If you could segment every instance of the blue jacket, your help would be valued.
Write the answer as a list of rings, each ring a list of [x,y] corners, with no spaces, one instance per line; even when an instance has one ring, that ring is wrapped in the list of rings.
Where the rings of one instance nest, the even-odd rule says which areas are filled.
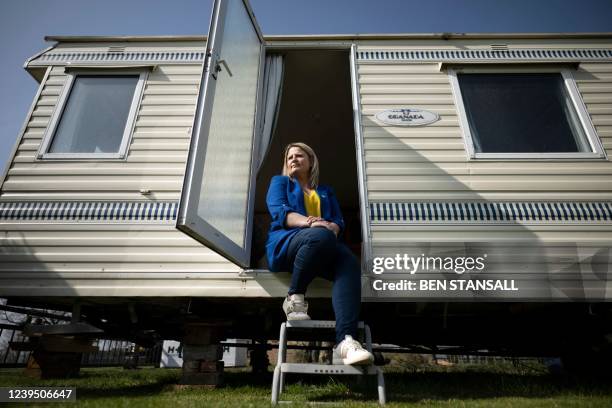
[[[270,270],[275,272],[282,270],[288,246],[290,239],[302,228],[296,227],[292,228],[286,227],[285,222],[288,213],[295,212],[306,216],[303,192],[298,182],[292,180],[287,176],[274,176],[271,180],[266,199],[267,205],[272,218],[266,246],[268,265]],[[332,189],[327,186],[319,185],[316,190],[320,198],[321,208],[321,217],[327,221],[333,222],[339,226],[341,231],[345,228],[339,204]]]

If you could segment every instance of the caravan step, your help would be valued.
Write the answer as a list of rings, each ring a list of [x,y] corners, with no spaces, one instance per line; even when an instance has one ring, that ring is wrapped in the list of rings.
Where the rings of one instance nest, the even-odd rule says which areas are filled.
[[[371,365],[366,366],[340,365],[299,363],[298,363],[281,363],[281,373],[322,374],[345,375],[364,375],[362,374],[374,375],[378,374],[378,367]]]

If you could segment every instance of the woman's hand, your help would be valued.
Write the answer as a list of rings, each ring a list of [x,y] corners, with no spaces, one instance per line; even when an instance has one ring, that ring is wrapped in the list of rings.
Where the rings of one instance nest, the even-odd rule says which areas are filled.
[[[337,236],[338,236],[340,229],[338,225],[332,222],[326,221],[321,219],[319,220],[314,222],[309,226],[312,227],[322,227],[327,229],[331,231]]]
[[[307,226],[307,227],[311,227],[313,223],[321,221],[325,221],[320,217],[308,216],[306,220]]]

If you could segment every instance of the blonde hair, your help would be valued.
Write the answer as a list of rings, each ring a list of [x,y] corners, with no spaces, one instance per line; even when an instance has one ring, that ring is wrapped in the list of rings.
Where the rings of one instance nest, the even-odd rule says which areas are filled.
[[[290,149],[294,147],[300,148],[308,156],[311,166],[309,170],[309,181],[310,187],[314,188],[318,188],[319,174],[319,164],[318,159],[313,149],[304,143],[298,142],[288,144],[285,148],[283,158],[283,169],[282,174],[288,176],[289,176],[290,172],[287,163],[287,157]]]

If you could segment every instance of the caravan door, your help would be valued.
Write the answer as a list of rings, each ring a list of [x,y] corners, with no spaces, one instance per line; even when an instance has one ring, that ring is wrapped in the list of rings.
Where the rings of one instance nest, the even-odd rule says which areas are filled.
[[[178,228],[227,258],[244,267],[249,265],[255,171],[254,166],[259,135],[257,115],[257,106],[261,93],[261,80],[263,76],[264,44],[263,37],[247,0],[215,0],[209,30],[206,55],[198,99],[186,172],[177,223]]]

